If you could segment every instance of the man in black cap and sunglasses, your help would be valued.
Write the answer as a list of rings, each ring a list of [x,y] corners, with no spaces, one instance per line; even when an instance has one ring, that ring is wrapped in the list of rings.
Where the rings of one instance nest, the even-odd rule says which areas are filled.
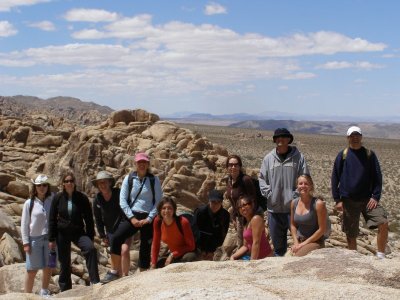
[[[261,165],[259,177],[260,189],[263,196],[267,198],[268,222],[270,235],[273,243],[275,256],[284,256],[287,250],[287,233],[290,227],[290,204],[293,199],[297,197],[296,184],[297,178],[301,175],[306,174],[310,174],[304,157],[295,146],[289,146],[293,141],[293,135],[285,128],[279,128],[274,131],[273,140],[277,147],[267,154],[264,158]]]

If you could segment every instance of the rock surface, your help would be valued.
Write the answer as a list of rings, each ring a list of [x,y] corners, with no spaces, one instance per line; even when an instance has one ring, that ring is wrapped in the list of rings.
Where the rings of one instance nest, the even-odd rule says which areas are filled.
[[[400,259],[382,260],[362,255],[353,251],[331,248],[316,251],[306,257],[298,258],[291,257],[279,258],[268,258],[257,261],[250,261],[200,262],[171,265],[163,269],[138,273],[107,284],[74,289],[57,295],[56,299],[191,299],[330,299],[400,299]],[[2,295],[0,299],[27,299],[21,294]]]

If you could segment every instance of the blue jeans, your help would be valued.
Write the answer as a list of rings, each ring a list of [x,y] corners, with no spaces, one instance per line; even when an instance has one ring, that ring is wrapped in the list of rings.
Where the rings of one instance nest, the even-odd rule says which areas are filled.
[[[274,249],[274,256],[284,256],[287,250],[287,233],[290,228],[290,213],[274,213],[268,212],[268,222],[270,234],[272,242]]]

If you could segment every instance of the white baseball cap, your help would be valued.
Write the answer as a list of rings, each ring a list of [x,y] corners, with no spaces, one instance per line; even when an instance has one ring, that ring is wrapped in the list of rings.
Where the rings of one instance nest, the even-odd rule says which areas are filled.
[[[361,136],[362,134],[362,132],[360,128],[356,126],[351,126],[347,131],[347,136],[349,136],[353,133],[356,132],[360,134]]]

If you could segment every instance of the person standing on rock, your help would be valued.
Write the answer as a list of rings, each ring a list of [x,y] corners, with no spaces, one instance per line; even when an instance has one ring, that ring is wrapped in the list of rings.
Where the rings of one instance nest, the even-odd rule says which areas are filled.
[[[23,207],[21,223],[21,234],[23,243],[23,247],[26,254],[26,267],[27,271],[25,281],[25,293],[32,293],[34,280],[38,270],[42,269],[42,285],[39,295],[44,296],[50,295],[48,288],[52,271],[48,266],[49,251],[48,240],[48,226],[51,203],[54,195],[51,193],[49,180],[46,175],[40,174],[33,180],[31,180],[32,184],[30,199],[25,202]]]
[[[357,250],[357,238],[359,231],[359,223],[361,212],[370,230],[378,228],[377,241],[377,258],[385,258],[385,252],[388,236],[388,223],[387,214],[384,208],[379,203],[382,191],[382,176],[379,162],[375,153],[369,149],[362,146],[362,133],[360,128],[356,126],[351,126],[347,132],[348,147],[339,152],[335,160],[331,178],[332,194],[336,204],[336,209],[343,212],[343,218],[342,229],[345,233],[347,238],[348,246],[349,250]]]
[[[243,219],[240,214],[239,209],[239,201],[240,197],[246,195],[256,200],[256,192],[255,187],[252,181],[251,177],[245,174],[242,169],[242,161],[240,156],[232,154],[234,155],[229,155],[226,161],[226,167],[228,174],[228,179],[226,193],[227,197],[230,202],[232,210],[231,211],[231,216],[237,232],[237,242],[239,248],[243,245]]]
[[[162,197],[162,191],[160,182],[158,177],[150,173],[150,158],[146,153],[140,152],[135,155],[136,171],[131,173],[125,177],[122,183],[120,197],[120,206],[125,215],[125,219],[120,224],[112,236],[111,243],[111,258],[115,269],[108,271],[114,273],[120,269],[121,259],[121,247],[128,237],[132,237],[136,232],[140,231],[139,267],[141,271],[149,269],[150,265],[150,256],[153,233],[152,223],[157,213],[157,206]]]
[[[287,250],[287,233],[290,228],[290,207],[292,199],[297,198],[297,178],[302,174],[310,174],[304,157],[295,146],[290,146],[294,139],[292,134],[285,128],[279,128],[274,131],[273,140],[277,147],[267,154],[264,158],[261,165],[259,177],[260,189],[263,196],[267,198],[268,222],[271,237],[274,249],[274,256],[284,256]]]
[[[71,172],[66,172],[61,179],[61,183],[63,188],[62,192],[58,193],[52,203],[50,212],[49,229],[49,246],[52,250],[57,246],[60,265],[59,285],[61,292],[72,288],[71,273],[71,242],[79,247],[86,260],[86,265],[89,275],[90,283],[95,284],[100,282],[98,271],[97,251],[94,245],[93,241],[95,233],[92,210],[88,197],[84,194],[76,190],[75,175]]]
[[[209,203],[200,207],[195,210],[194,217],[199,232],[198,247],[201,252],[201,260],[213,260],[215,250],[223,244],[229,228],[230,219],[230,215],[228,211],[222,207],[223,195],[222,193],[216,190],[211,190],[208,195]]]
[[[104,244],[108,247],[113,233],[115,232],[124,215],[119,204],[120,192],[120,188],[114,188],[115,180],[111,173],[104,171],[99,171],[95,179],[92,180],[92,184],[100,191],[97,193],[93,203],[93,209],[97,230]],[[114,274],[109,271],[101,281],[102,283],[106,283],[123,275],[128,276],[130,265],[130,256],[129,252],[132,238],[128,238],[122,246],[121,253],[121,270],[118,270],[118,274]],[[110,269],[114,270],[115,268],[112,264]]]

